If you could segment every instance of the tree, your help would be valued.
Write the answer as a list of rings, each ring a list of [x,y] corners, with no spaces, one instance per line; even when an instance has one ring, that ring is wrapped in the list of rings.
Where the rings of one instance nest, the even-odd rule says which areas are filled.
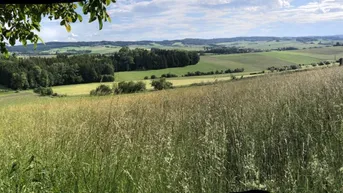
[[[89,23],[93,22],[97,20],[99,23],[99,29],[101,30],[103,26],[103,22],[111,21],[109,14],[106,12],[106,8],[112,3],[116,3],[116,0],[86,0],[76,4],[76,3],[41,4],[24,4],[20,5],[16,4],[7,4],[0,6],[0,52],[8,56],[8,51],[6,47],[6,40],[12,46],[16,45],[16,41],[20,41],[25,47],[27,44],[27,40],[34,44],[36,49],[38,41],[44,42],[35,32],[35,30],[39,32],[41,28],[40,24],[43,17],[47,17],[51,20],[61,20],[60,25],[65,27],[68,32],[70,32],[71,28],[70,24],[78,21],[82,22],[83,20],[82,16],[75,11],[80,6],[84,15],[90,15]],[[54,0],[54,2],[72,2],[72,0]],[[47,2],[45,1],[40,1],[36,0],[37,3]],[[15,1],[10,0],[9,3],[15,3]]]
[[[166,81],[166,79],[165,78],[161,78],[158,80],[154,80],[151,84],[154,88],[156,90],[160,90],[169,89],[173,88],[173,84],[170,82]]]

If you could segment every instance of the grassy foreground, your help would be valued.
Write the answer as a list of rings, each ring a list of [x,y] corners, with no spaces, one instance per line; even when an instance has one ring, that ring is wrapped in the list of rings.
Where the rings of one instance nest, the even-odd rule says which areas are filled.
[[[341,67],[279,75],[274,75],[224,83],[209,86],[186,88],[168,91],[99,98],[95,97],[51,99],[33,99],[29,104],[14,104],[0,109],[0,192],[227,192],[255,188],[267,189],[273,192],[297,192],[302,193],[325,192],[343,192],[343,73]]]

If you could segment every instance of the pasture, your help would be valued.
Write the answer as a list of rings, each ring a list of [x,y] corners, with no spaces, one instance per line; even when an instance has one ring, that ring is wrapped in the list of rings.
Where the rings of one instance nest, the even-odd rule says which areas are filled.
[[[183,88],[173,90],[106,97],[34,98],[0,107],[0,168],[0,192],[189,192],[229,192],[260,188],[276,193],[291,192],[307,193],[314,192],[341,192],[343,177],[343,133],[342,129],[343,111],[343,72],[340,66],[324,69],[298,73],[271,75],[216,84],[208,86]]]
[[[256,72],[265,70],[269,67],[273,66],[278,67],[301,64],[309,64],[319,62],[324,60],[328,60],[332,61],[337,58],[343,57],[343,47],[334,47],[332,48],[324,48],[303,50],[291,51],[279,51],[243,54],[219,55],[209,55],[201,56],[200,62],[196,65],[179,68],[171,68],[159,70],[142,71],[122,72],[116,73],[115,77],[117,81],[140,80],[147,76],[155,75],[159,77],[163,74],[172,73],[181,76],[189,72],[201,71],[202,72],[231,69],[240,68],[244,68],[246,73]]]
[[[100,46],[89,46],[69,47],[65,47],[47,50],[48,51],[42,51],[41,53],[52,54],[61,53],[65,53],[69,51],[67,50],[72,50],[81,51],[90,50],[92,54],[108,54],[112,53],[117,52],[122,48],[118,46],[102,45],[98,45]],[[144,45],[133,45],[128,47],[131,49],[139,48],[146,49],[157,48],[174,50],[176,49],[192,51],[198,51],[203,50],[203,46],[185,45],[178,43],[176,43],[172,46],[165,46],[155,43],[154,44]]]
[[[99,85],[104,84],[109,86],[112,87],[113,83],[91,83],[87,84],[72,85],[62,86],[57,86],[53,87],[54,92],[56,92],[60,94],[65,94],[69,96],[84,95],[88,95],[90,92],[92,90],[99,86]],[[196,83],[204,83],[208,82],[221,81],[229,80],[232,78],[229,76],[207,76],[203,77],[194,77],[186,78],[168,79],[168,81],[173,83],[173,86],[177,87],[190,85]],[[152,90],[153,89],[151,85],[152,80],[141,80],[145,83],[148,90]]]
[[[143,80],[146,76],[150,78],[152,74],[159,77],[163,74],[171,73],[179,76],[179,78],[167,79],[170,81],[176,86],[184,86],[195,83],[208,82],[212,82],[216,80],[227,80],[231,78],[229,74],[195,77],[180,77],[190,72],[194,72],[199,71],[204,72],[241,68],[246,70],[242,73],[236,73],[235,76],[239,77],[244,75],[245,77],[251,73],[264,71],[269,67],[280,67],[301,64],[307,64],[316,63],[324,60],[328,60],[332,61],[341,57],[343,57],[343,47],[332,47],[328,48],[311,49],[292,51],[279,51],[255,53],[243,54],[219,55],[209,55],[201,56],[200,62],[198,64],[180,68],[170,68],[158,70],[139,71],[117,72],[115,74],[115,79],[117,82],[124,81],[131,81]],[[70,96],[79,95],[87,95],[92,90],[96,88],[101,83],[91,83],[89,84],[84,84],[61,86],[53,87],[54,91],[60,94],[66,94]],[[144,80],[147,84],[147,88],[151,90],[150,80]],[[106,83],[107,85],[111,85],[113,83]],[[5,92],[0,92],[3,96]]]

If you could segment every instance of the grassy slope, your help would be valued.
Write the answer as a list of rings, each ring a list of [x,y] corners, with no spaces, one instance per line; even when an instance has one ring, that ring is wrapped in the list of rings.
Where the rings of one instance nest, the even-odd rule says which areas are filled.
[[[298,64],[309,64],[314,62],[318,62],[324,60],[334,60],[334,54],[337,54],[337,58],[343,57],[343,47],[338,47],[336,48],[328,48],[314,49],[293,51],[273,52],[269,52],[246,54],[220,55],[212,55],[202,56],[200,61],[197,65],[184,67],[185,68],[174,68],[158,70],[144,71],[126,72],[122,72],[116,73],[116,80],[120,81],[127,80],[138,80],[142,79],[146,76],[154,75],[159,76],[166,73],[172,73],[176,74],[180,76],[185,74],[188,72],[202,71],[203,72],[219,70],[224,70],[230,68],[232,69],[237,68],[245,68],[246,72],[262,71],[266,69],[271,66],[280,67],[287,65]]]
[[[278,42],[274,41],[266,42],[268,41],[258,41],[254,42],[242,41],[238,41],[240,42],[236,42],[222,43],[218,45],[232,46],[259,49],[276,49],[286,47],[295,47],[300,49],[314,47],[324,47],[326,46],[316,44],[319,42],[314,42],[315,44],[304,43],[295,41],[282,41]]]
[[[104,54],[111,53],[119,51],[122,47],[113,46],[109,46],[103,45],[105,46],[92,46],[72,47],[66,47],[55,49],[48,50],[43,52],[44,53],[54,54],[58,51],[60,53],[64,53],[68,51],[69,50],[75,50],[79,51],[84,50],[90,50],[95,54]],[[131,50],[132,49],[138,48],[149,49],[153,48],[170,49],[180,49],[185,50],[196,51],[203,50],[203,46],[189,46],[181,44],[176,44],[173,46],[164,46],[157,44],[153,44],[151,45],[145,45],[143,46],[139,45],[135,45],[129,46]]]
[[[213,192],[220,193],[259,188],[264,188],[276,193],[291,192],[340,192],[343,179],[343,134],[341,126],[343,114],[342,107],[343,100],[342,71],[333,68],[323,70],[271,76],[201,87],[110,97],[76,97],[57,99],[44,98],[40,100],[36,98],[25,104],[15,104],[5,108],[0,108],[0,168],[0,192],[6,192],[81,192]]]
[[[146,76],[150,77],[152,75],[160,76],[167,73],[173,73],[181,76],[189,72],[201,71],[206,72],[210,71],[231,69],[238,68],[245,68],[245,72],[237,75],[248,74],[252,72],[262,71],[272,66],[279,67],[295,64],[308,64],[321,61],[325,59],[329,59],[334,57],[336,53],[338,58],[340,53],[343,53],[343,47],[339,47],[335,48],[328,48],[293,51],[273,52],[269,52],[246,54],[220,55],[210,55],[202,56],[200,61],[197,65],[189,66],[182,68],[173,68],[158,70],[143,71],[121,72],[115,74],[116,81],[142,80]],[[87,84],[64,86],[54,87],[55,92],[63,94],[73,95],[88,94],[91,90],[96,88],[100,83],[93,83],[91,84]],[[207,81],[213,81],[216,79],[222,80],[229,79],[229,74],[223,77],[217,75],[215,76],[182,78],[170,79],[171,82],[178,86]],[[148,89],[150,86],[150,81],[147,81]],[[106,83],[110,85],[112,83]]]
[[[112,86],[113,83],[90,83],[88,84],[71,85],[63,86],[59,86],[53,87],[54,92],[56,92],[60,94],[67,94],[68,96],[79,95],[85,95],[89,94],[91,90],[95,89],[98,86],[102,84],[109,85],[107,86]],[[195,83],[209,82],[213,82],[217,80],[220,81],[229,80],[232,78],[229,76],[221,76],[217,75],[219,76],[210,76],[198,77],[186,78],[168,79],[168,81],[172,82],[174,87],[175,86],[184,86],[189,85]],[[151,80],[142,80],[146,83],[147,89],[151,90],[152,89],[151,84]],[[239,75],[238,73],[237,76]]]
[[[144,80],[145,75],[149,77],[152,75],[161,76],[162,74],[171,73],[181,76],[189,72],[201,71],[206,72],[210,71],[231,69],[238,68],[244,68],[245,72],[241,74],[237,74],[237,76],[249,74],[252,72],[262,71],[272,66],[279,67],[295,64],[308,64],[325,60],[333,60],[336,54],[337,58],[343,57],[343,47],[328,47],[330,48],[310,49],[293,51],[269,52],[246,54],[220,55],[210,55],[202,56],[200,61],[197,65],[189,66],[182,68],[172,68],[159,70],[124,72],[120,72],[115,74],[116,81]],[[55,92],[62,94],[74,95],[87,94],[93,89],[97,87],[100,83],[94,83],[90,84],[72,85],[54,87]],[[223,77],[217,75],[215,76],[180,78],[169,80],[178,86],[207,81],[213,81],[216,79],[220,79],[224,80],[230,78],[229,75]],[[147,81],[148,89],[150,86],[150,81]],[[110,85],[112,83],[106,83]]]

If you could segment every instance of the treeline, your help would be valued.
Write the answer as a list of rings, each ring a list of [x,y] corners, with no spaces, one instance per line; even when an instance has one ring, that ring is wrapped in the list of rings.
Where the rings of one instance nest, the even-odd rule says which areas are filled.
[[[224,71],[224,70],[219,71],[219,70],[207,72],[202,72],[198,71],[194,72],[189,72],[183,76],[186,76],[184,77],[197,76],[211,75],[218,74],[224,74],[237,73],[244,72],[244,68],[237,68],[235,69],[228,69]]]
[[[131,51],[128,47],[123,47],[120,51],[114,54],[113,57],[114,67],[116,71],[131,71],[142,70],[161,69],[177,67],[184,67],[190,65],[194,65],[198,63],[200,59],[198,52],[191,51],[171,50],[165,50],[153,48],[151,51],[144,49],[137,48]]]
[[[300,50],[298,48],[294,47],[283,47],[281,48],[273,49],[271,50],[279,51],[283,51],[296,50]]]
[[[91,55],[73,56],[69,57],[65,55],[59,55],[55,58],[42,58],[38,57],[20,58],[11,57],[8,59],[0,58],[0,84],[1,84],[13,89],[24,89],[62,85],[97,82],[102,81],[104,82],[109,81],[114,81],[114,70],[111,58],[98,55]]]
[[[194,65],[198,63],[200,58],[197,52],[153,49],[152,51],[141,49],[130,50],[129,48],[125,47],[118,52],[111,56],[101,55],[83,55],[69,56],[65,54],[60,54],[55,58],[49,58],[35,57],[23,58],[11,57],[8,59],[0,58],[0,84],[1,84],[13,89],[24,89],[62,85],[96,82],[110,82],[114,81],[114,72],[124,71],[160,69],[174,67],[181,67],[189,65]]]
[[[339,46],[343,46],[343,43],[337,42],[335,43],[337,44],[332,45],[336,47]]]
[[[258,49],[248,48],[230,47],[207,47],[203,48],[205,49],[204,53],[222,54],[232,54],[249,53],[257,52],[261,52],[264,50]]]

